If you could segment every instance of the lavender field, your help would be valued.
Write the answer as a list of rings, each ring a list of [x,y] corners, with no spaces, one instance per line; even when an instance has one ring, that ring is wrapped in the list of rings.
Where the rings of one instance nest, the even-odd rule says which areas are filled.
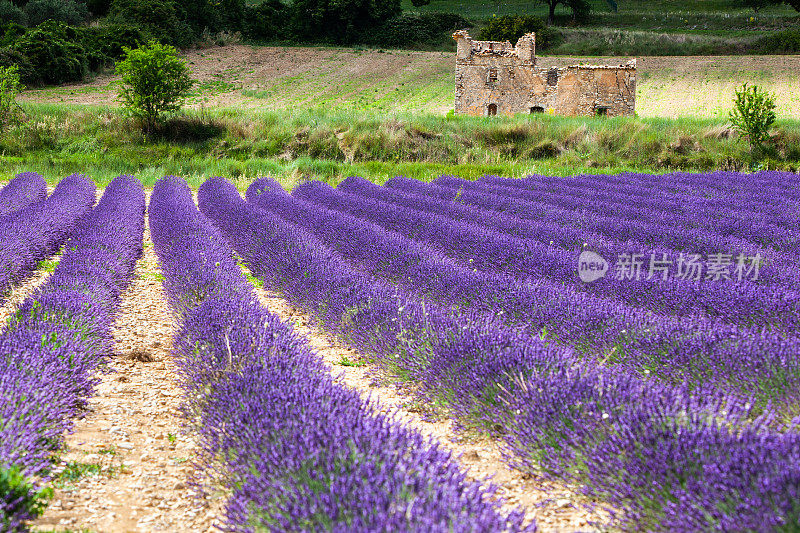
[[[165,378],[177,384],[182,431],[190,436],[194,483],[219,492],[218,504],[207,503],[218,531],[484,531],[562,530],[543,509],[548,502],[504,501],[505,488],[475,475],[441,438],[406,423],[405,414],[378,407],[368,390],[346,384],[294,322],[265,306],[265,293],[292,306],[316,328],[357,352],[373,377],[402,391],[425,419],[448,422],[461,438],[499,446],[503,464],[534,484],[569,487],[575,498],[557,506],[598,510],[579,530],[672,531],[794,531],[800,529],[800,250],[800,190],[795,173],[703,174],[484,177],[474,182],[443,175],[429,183],[398,177],[381,186],[354,176],[334,186],[310,180],[288,192],[269,177],[254,181],[244,193],[223,178],[210,178],[194,193],[181,177],[159,179],[149,196],[135,178],[122,176],[107,186],[95,207],[95,184],[81,176],[66,177],[49,195],[42,177],[23,173],[0,190],[0,281],[5,299],[12,297],[46,260],[61,252],[55,271],[13,309],[0,339],[0,520],[0,530],[40,529],[52,486],[66,499],[54,458],[70,431],[79,434],[105,379],[104,367],[120,355],[112,339],[127,294],[137,282],[156,286],[172,313]],[[149,530],[151,522],[118,520],[102,530]],[[133,274],[149,253],[159,266],[150,281]],[[85,521],[74,511],[68,526],[107,523]],[[118,475],[135,480],[138,463]]]

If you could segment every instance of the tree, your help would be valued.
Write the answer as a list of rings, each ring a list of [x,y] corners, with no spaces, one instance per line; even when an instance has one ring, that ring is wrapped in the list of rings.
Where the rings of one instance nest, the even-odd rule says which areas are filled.
[[[145,131],[149,133],[168,114],[179,111],[194,82],[189,75],[189,70],[185,62],[178,58],[174,47],[151,41],[150,43],[135,49],[124,48],[125,57],[116,64],[116,73],[123,77],[119,95],[124,107],[143,122]]]
[[[18,68],[15,64],[14,66],[4,67],[0,66],[0,131],[15,120],[16,98],[23,88],[20,79]]]
[[[104,16],[108,14],[110,9],[111,0],[87,0],[87,6],[89,10],[93,15],[98,16]]]
[[[364,33],[401,14],[400,0],[294,0],[291,5],[293,33],[300,41],[315,41],[326,40],[337,43],[344,44],[353,42],[360,38]]]
[[[561,5],[571,10],[573,20],[577,20],[585,17],[591,12],[591,5],[585,0],[536,0],[538,4],[548,5],[548,16],[547,21],[548,25],[552,25],[554,23],[555,15],[555,11],[558,5]]]
[[[524,15],[505,15],[491,18],[485,27],[481,29],[478,39],[484,41],[508,41],[515,44],[522,35],[532,32],[536,34],[536,50],[544,50],[557,46],[563,42],[563,37],[559,30],[547,26],[544,20],[536,16]]]
[[[746,83],[736,93],[734,101],[735,107],[730,113],[730,120],[734,128],[742,135],[747,137],[752,149],[759,149],[768,138],[770,128],[776,119],[774,96],[761,90],[756,86],[749,87]]]
[[[201,34],[206,29],[212,32],[218,32],[224,30],[232,31],[241,30],[244,21],[246,4],[245,0],[183,0],[177,3],[178,9],[181,19],[188,23],[197,35]]]
[[[70,25],[77,25],[82,23],[87,19],[89,14],[85,3],[72,0],[31,0],[24,8],[28,25],[32,27],[37,26],[43,22],[49,20],[53,20],[63,22]]]
[[[179,18],[179,10],[173,0],[111,0],[109,12],[109,19],[117,24],[134,25],[142,27],[154,38],[160,42],[180,46],[188,46],[194,41],[192,31],[189,24]]]

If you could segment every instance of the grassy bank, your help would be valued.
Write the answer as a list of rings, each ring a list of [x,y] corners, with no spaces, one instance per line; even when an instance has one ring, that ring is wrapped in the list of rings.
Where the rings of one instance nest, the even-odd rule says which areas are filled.
[[[309,176],[335,183],[350,175],[360,175],[380,183],[397,174],[428,180],[444,173],[472,177],[488,174],[519,176],[533,172],[563,174],[590,172],[698,170],[754,168],[745,143],[731,134],[724,122],[707,119],[616,119],[533,116],[482,118],[410,114],[375,114],[351,112],[290,112],[223,109],[208,113],[193,112],[171,121],[159,134],[147,139],[134,123],[115,109],[69,105],[28,104],[26,122],[9,130],[0,140],[0,178],[6,179],[23,170],[37,171],[51,180],[79,171],[103,183],[120,174],[135,174],[148,185],[167,173],[185,176],[195,185],[216,174],[246,183],[261,175],[273,175],[288,186]],[[771,158],[764,163],[766,167],[800,170],[800,121],[782,121],[776,127]]]

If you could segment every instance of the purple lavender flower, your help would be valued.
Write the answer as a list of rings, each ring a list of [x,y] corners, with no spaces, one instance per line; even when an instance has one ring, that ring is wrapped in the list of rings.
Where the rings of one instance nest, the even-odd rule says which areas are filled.
[[[51,455],[90,395],[96,382],[95,373],[112,346],[110,330],[119,301],[119,294],[131,278],[137,259],[141,256],[145,202],[143,189],[136,178],[123,176],[111,181],[97,206],[82,217],[74,228],[61,260],[53,273],[41,287],[21,304],[0,337],[0,468],[6,473],[19,473],[28,484],[27,494],[0,493],[0,527],[4,530],[25,530],[24,520],[30,519],[29,504],[36,500],[39,483],[32,480],[47,481]],[[63,181],[49,199],[57,198],[48,205],[63,218],[51,218],[49,222],[74,220],[76,208],[68,193],[76,188],[83,193],[91,192],[91,203],[94,203],[94,184],[73,176]],[[33,219],[30,227],[42,229]],[[79,207],[90,200],[85,196]],[[54,247],[54,241],[44,243]]]
[[[447,451],[391,418],[383,416],[371,404],[333,379],[326,367],[304,340],[258,303],[219,230],[195,208],[190,191],[183,180],[169,176],[156,183],[150,205],[151,229],[170,300],[181,321],[176,348],[182,379],[190,401],[186,409],[196,420],[209,469],[234,490],[226,510],[227,528],[232,531],[298,531],[322,529],[336,531],[516,531],[522,528],[521,512],[500,513],[500,502],[491,498],[494,489],[466,479]],[[260,211],[245,203],[231,185],[215,177],[204,184],[199,193],[201,204],[220,218],[235,197],[238,207],[254,215]],[[242,223],[240,238],[248,239],[259,222],[233,213],[229,225],[214,215],[215,222],[226,229]],[[261,242],[282,238],[266,227]],[[292,249],[272,249],[288,257]]]

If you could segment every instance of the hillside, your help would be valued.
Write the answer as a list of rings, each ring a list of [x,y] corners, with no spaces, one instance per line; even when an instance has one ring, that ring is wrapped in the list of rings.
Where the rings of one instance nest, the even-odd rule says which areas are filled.
[[[444,115],[452,108],[454,57],[452,53],[430,52],[288,47],[252,47],[241,44],[187,52],[185,56],[199,82],[192,101],[194,107],[231,107],[255,109],[326,110],[348,110],[379,113],[421,111]],[[638,57],[637,113],[642,117],[693,117],[724,118],[729,110],[734,88],[745,82],[755,83],[776,94],[779,116],[783,118],[800,118],[800,94],[796,91],[800,80],[800,56],[710,57]],[[87,83],[26,91],[22,99],[26,101],[105,105],[115,105],[116,78],[106,75]],[[545,65],[618,61],[623,58],[581,58],[545,57],[540,59]]]

